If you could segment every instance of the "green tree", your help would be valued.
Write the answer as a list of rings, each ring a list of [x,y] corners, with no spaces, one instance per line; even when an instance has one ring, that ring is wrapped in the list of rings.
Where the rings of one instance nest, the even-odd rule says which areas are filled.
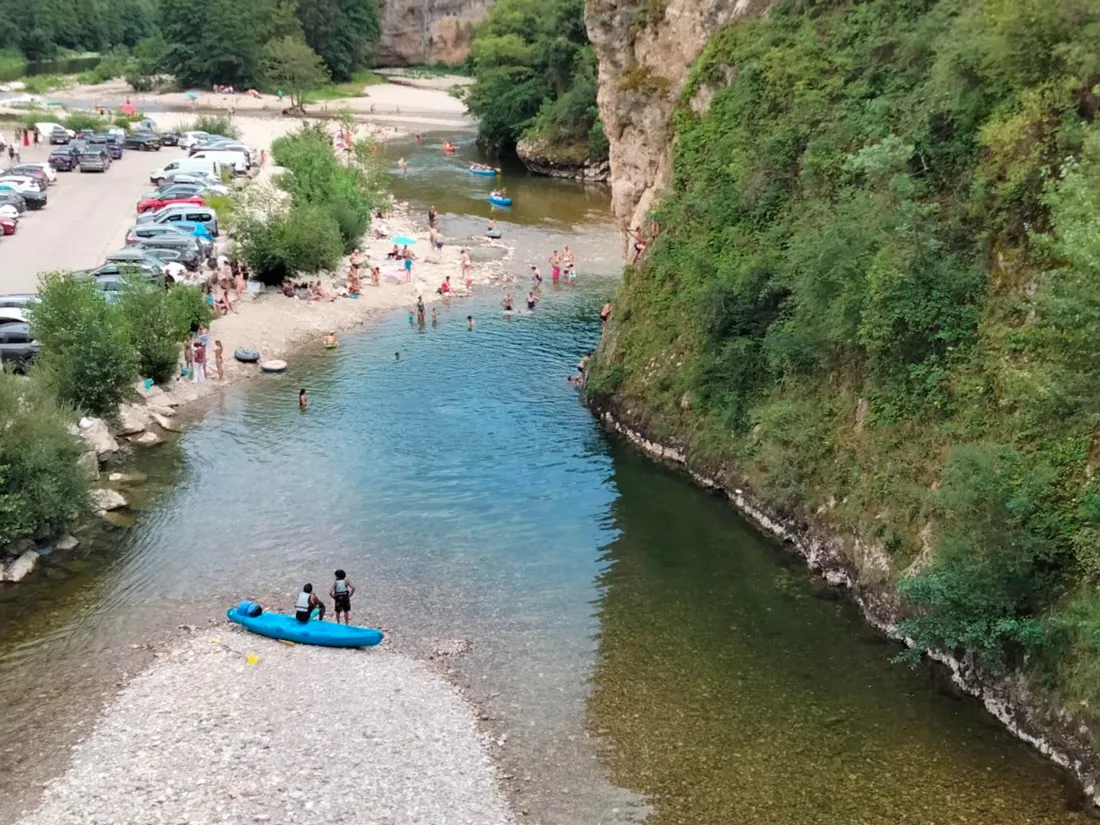
[[[92,280],[71,278],[67,273],[56,272],[42,276],[38,301],[29,307],[32,334],[41,344],[41,350],[35,361],[34,372],[54,390],[62,403],[95,415],[113,414],[138,376],[137,357],[125,319],[118,307],[108,304]]]
[[[372,64],[375,48],[380,36],[380,12],[377,0],[299,0],[297,12],[307,44],[321,56],[333,80],[339,82],[350,80],[355,72]]]
[[[195,301],[202,302],[201,292],[193,286],[181,284],[168,291],[140,275],[125,277],[117,305],[129,330],[129,336],[136,350],[139,374],[158,383],[166,383],[174,377],[180,361],[181,345],[188,335],[195,315],[193,308]]]
[[[264,49],[264,67],[265,75],[269,82],[289,93],[293,110],[304,111],[305,95],[329,81],[325,66],[320,56],[301,38],[288,36],[267,43]]]
[[[20,379],[0,370],[0,420],[5,424],[0,429],[0,547],[23,537],[43,537],[63,530],[89,509],[88,476],[78,461],[85,447],[80,438],[68,432],[74,412],[58,404],[54,395],[40,381]]]

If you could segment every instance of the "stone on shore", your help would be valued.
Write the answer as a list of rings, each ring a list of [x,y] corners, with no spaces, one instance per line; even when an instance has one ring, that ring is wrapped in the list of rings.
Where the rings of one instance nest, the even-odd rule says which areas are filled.
[[[55,545],[57,550],[68,551],[76,548],[80,543],[78,539],[70,534],[66,534],[59,538]]]
[[[179,404],[173,401],[169,395],[161,395],[148,400],[145,406],[147,411],[152,414],[160,414],[166,416],[171,416],[175,415],[175,407]]]
[[[101,461],[118,451],[119,445],[111,434],[105,421],[98,418],[82,418],[79,423],[79,431],[89,448],[94,451]]]
[[[118,434],[125,436],[133,435],[145,431],[149,425],[149,419],[147,411],[142,407],[126,404],[122,404],[119,409],[119,423]]]
[[[127,484],[144,484],[148,479],[148,474],[138,471],[130,472],[113,472],[108,475],[108,481],[112,483]]]
[[[123,495],[115,490],[101,488],[92,491],[91,494],[93,504],[96,509],[101,515],[106,512],[123,508],[127,506],[127,502]]]
[[[152,412],[151,415],[152,420],[163,430],[173,432],[178,432],[181,428],[173,422],[167,417],[157,412]]]
[[[162,438],[155,433],[147,431],[136,436],[130,437],[130,443],[143,446],[151,446],[156,445],[162,442]]]
[[[39,556],[38,552],[34,550],[26,550],[13,562],[4,570],[3,580],[16,583],[21,581],[35,569]]]

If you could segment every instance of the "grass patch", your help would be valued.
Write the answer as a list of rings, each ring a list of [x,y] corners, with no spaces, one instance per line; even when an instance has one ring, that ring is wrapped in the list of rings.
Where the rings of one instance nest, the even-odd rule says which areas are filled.
[[[320,89],[312,91],[306,95],[307,103],[365,96],[365,87],[382,84],[388,82],[386,77],[373,71],[362,71],[356,73],[350,81],[339,83],[334,83]]]

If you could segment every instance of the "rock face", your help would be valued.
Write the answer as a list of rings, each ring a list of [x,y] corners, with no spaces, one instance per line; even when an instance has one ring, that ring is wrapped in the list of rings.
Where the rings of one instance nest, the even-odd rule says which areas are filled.
[[[91,491],[93,505],[101,514],[109,511],[121,509],[127,506],[126,500],[120,492],[110,489],[102,488]]]
[[[585,17],[587,29],[599,59],[598,105],[610,146],[610,177],[613,209],[623,229],[648,225],[647,215],[670,178],[674,106],[691,67],[714,32],[737,19],[762,17],[773,0],[670,0],[660,9],[660,4],[622,5],[616,0],[587,0]]]
[[[484,18],[493,0],[382,0],[381,36],[376,55],[376,65],[386,67],[438,63],[456,65],[464,61],[469,53],[475,24]]]
[[[587,146],[583,145],[576,147],[559,147],[542,138],[524,138],[517,143],[516,150],[518,157],[529,170],[535,173],[555,177],[589,181],[608,181],[610,173],[610,166],[608,160],[593,160],[587,157]]]

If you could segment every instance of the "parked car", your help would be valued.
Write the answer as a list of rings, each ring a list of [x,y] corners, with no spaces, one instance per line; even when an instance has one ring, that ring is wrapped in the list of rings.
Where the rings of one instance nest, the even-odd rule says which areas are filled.
[[[109,156],[105,150],[92,151],[90,146],[88,149],[80,154],[78,164],[81,173],[94,171],[101,172],[106,172],[110,167],[111,162]]]
[[[0,362],[13,372],[24,373],[39,350],[40,345],[31,338],[29,322],[22,310],[17,308],[0,309]]]
[[[202,173],[221,181],[220,166],[216,161],[188,158],[180,158],[170,162],[163,167],[151,173],[150,180],[155,184],[160,184],[165,178],[182,173],[196,174]]]
[[[156,136],[149,133],[129,133],[125,139],[125,148],[143,151],[159,151],[161,145]]]
[[[181,221],[163,224],[149,223],[134,226],[129,232],[126,239],[128,245],[140,244],[147,245],[156,240],[158,246],[174,248],[188,248],[192,243],[197,244],[201,260],[205,260],[213,251],[213,239],[205,225]]]
[[[116,276],[121,277],[127,274],[139,274],[149,277],[163,276],[163,267],[158,263],[152,260],[143,260],[138,262],[124,262],[120,263],[112,262],[105,263],[99,267],[74,273],[75,276],[97,278],[105,276]]]
[[[56,171],[51,168],[48,163],[28,163],[19,164],[13,167],[10,172],[16,174],[31,174],[44,176],[47,184],[51,184],[57,181],[57,176]]]
[[[36,122],[34,127],[44,139],[48,139],[51,144],[55,142],[55,137],[57,143],[66,143],[74,137],[75,133],[58,123],[52,122]]]
[[[36,210],[44,208],[47,204],[47,194],[36,189],[29,189],[22,191],[12,183],[0,182],[0,192],[8,192],[22,196],[25,202],[26,208]],[[7,206],[0,209],[13,207]]]
[[[34,179],[40,183],[43,189],[49,186],[50,181],[41,167],[21,164],[13,167],[9,170],[9,176],[17,176]]]
[[[0,183],[5,183],[15,185],[22,195],[29,191],[44,193],[47,187],[47,183],[43,180],[31,176],[11,174],[0,175]]]
[[[19,219],[19,212],[15,207],[9,204],[0,204],[0,217]]]
[[[162,266],[163,262],[154,256],[148,254],[144,248],[133,246],[129,246],[109,254],[105,257],[105,263],[140,265],[144,263],[158,266]]]
[[[76,163],[74,156],[68,148],[52,150],[48,158],[48,163],[50,167],[57,171],[72,171]]]
[[[146,198],[138,202],[137,207],[138,214],[150,211],[154,211],[169,205],[186,204],[202,205],[206,202],[200,195],[189,195],[178,197],[156,197]]]
[[[0,206],[8,206],[15,210],[17,216],[26,211],[26,202],[22,195],[15,192],[7,191],[0,191]]]
[[[181,136],[179,132],[174,131],[170,131],[159,134],[160,142],[162,146],[178,146],[180,141]]]
[[[154,211],[145,212],[137,216],[137,224],[152,223],[159,224],[181,222],[202,223],[214,238],[218,236],[217,216],[215,210],[209,207],[191,204],[173,204]]]
[[[70,143],[71,138],[67,130],[66,130],[61,127],[54,127],[48,134],[48,142],[52,145],[62,145]]]
[[[207,259],[209,253],[203,247],[196,238],[185,236],[180,237],[164,236],[141,240],[135,247],[165,262],[176,261],[190,269],[197,269],[200,264]]]
[[[178,144],[181,148],[188,149],[195,144],[212,137],[209,133],[202,131],[186,131],[181,134]]]
[[[105,149],[110,157],[114,160],[121,159],[123,154],[124,142],[108,135],[101,136],[97,135],[89,140],[89,143],[94,146],[100,146]]]
[[[15,234],[18,227],[18,218],[0,215],[0,231],[6,236]]]
[[[196,173],[174,172],[161,179],[160,184],[161,188],[174,185],[195,185],[220,195],[228,194],[230,190],[219,178],[203,173]]]
[[[38,295],[35,293],[14,293],[10,294],[0,295],[0,309],[17,308],[23,308],[38,300]]]
[[[155,198],[165,199],[170,198],[197,196],[203,195],[204,187],[197,184],[171,184],[146,193],[142,197],[142,199]]]

